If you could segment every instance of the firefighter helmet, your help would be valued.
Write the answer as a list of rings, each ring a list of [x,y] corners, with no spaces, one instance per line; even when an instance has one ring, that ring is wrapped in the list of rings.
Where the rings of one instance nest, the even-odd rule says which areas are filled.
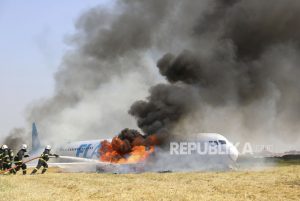
[[[27,150],[27,145],[25,144],[23,144],[22,147],[23,150]]]
[[[48,145],[44,148],[47,150],[51,150],[51,146],[49,145]]]
[[[4,144],[3,146],[2,144],[2,149],[8,149],[8,146]]]

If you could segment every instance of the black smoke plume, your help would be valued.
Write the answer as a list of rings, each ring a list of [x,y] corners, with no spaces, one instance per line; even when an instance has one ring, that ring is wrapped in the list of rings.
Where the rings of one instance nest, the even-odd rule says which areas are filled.
[[[20,148],[22,144],[26,144],[27,142],[26,132],[25,129],[21,128],[16,128],[12,130],[11,131],[7,137],[4,140],[3,144],[6,144],[9,148],[14,150],[16,151]]]
[[[72,48],[64,57],[61,65],[55,76],[56,83],[54,96],[32,105],[28,117],[30,124],[35,120],[39,126],[44,140],[85,139],[107,136],[125,128],[135,126],[135,118],[139,127],[148,135],[155,133],[163,133],[170,136],[177,135],[183,136],[193,132],[219,132],[231,135],[236,140],[266,140],[275,139],[279,142],[295,142],[299,140],[300,98],[299,92],[300,36],[300,2],[296,0],[213,0],[194,1],[164,0],[143,1],[139,0],[117,1],[112,9],[97,7],[87,11],[79,18],[75,26],[77,30],[73,36],[68,38]],[[147,95],[145,91],[150,87],[150,94],[147,99],[135,102],[128,111],[134,118],[127,114],[128,107],[136,100],[142,99]],[[156,60],[158,69],[154,68]]]
[[[168,129],[171,133],[175,131],[181,123],[188,116],[198,116],[198,122],[187,122],[201,129],[205,113],[201,116],[201,112],[207,108],[215,108],[215,112],[223,108],[232,107],[236,109],[234,114],[229,113],[227,118],[233,118],[238,114],[242,120],[242,128],[249,131],[253,129],[253,133],[249,132],[250,137],[257,134],[255,129],[262,128],[272,120],[271,130],[277,133],[261,133],[270,131],[266,130],[258,131],[260,136],[270,135],[274,138],[281,136],[300,136],[292,132],[299,128],[297,124],[299,120],[300,96],[297,92],[300,86],[300,82],[295,75],[299,75],[300,33],[299,27],[300,23],[300,2],[292,0],[288,1],[274,0],[276,1],[242,0],[229,1],[215,0],[211,5],[202,15],[198,16],[185,39],[192,42],[180,54],[168,53],[158,60],[157,65],[160,73],[170,83],[155,86],[150,89],[150,95],[146,101],[135,102],[131,107],[129,113],[136,117],[139,127],[147,134],[159,133],[163,129]],[[222,131],[220,120],[215,116],[215,125],[211,127]],[[253,112],[264,105],[268,106],[256,114]],[[186,20],[191,13],[186,13],[179,20]],[[261,122],[256,121],[261,114],[265,116]],[[272,104],[272,112],[267,110]],[[290,134],[283,133],[286,128]]]

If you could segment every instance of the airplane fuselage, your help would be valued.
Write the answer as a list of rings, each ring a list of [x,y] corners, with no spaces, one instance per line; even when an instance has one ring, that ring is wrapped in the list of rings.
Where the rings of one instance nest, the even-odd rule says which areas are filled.
[[[82,158],[95,159],[99,159],[100,157],[99,150],[101,146],[100,142],[104,140],[105,139],[99,139],[97,140],[83,141],[71,142],[64,145],[59,148],[59,153],[60,155],[76,157]],[[107,140],[110,141],[110,140],[111,139]]]
[[[101,141],[105,140],[103,139],[97,139],[99,140],[80,141],[67,143],[59,148],[59,154],[61,155],[81,158],[94,159],[98,160],[100,159],[100,155],[99,150],[101,146]],[[222,153],[221,157],[227,158],[229,157],[232,161],[236,161],[238,157],[238,152],[236,148],[222,135],[214,133],[200,133],[196,135],[195,134],[196,138],[195,141],[209,144],[209,146],[217,146],[221,148],[222,149],[226,149],[230,151],[224,155]],[[106,140],[111,141],[111,138]]]

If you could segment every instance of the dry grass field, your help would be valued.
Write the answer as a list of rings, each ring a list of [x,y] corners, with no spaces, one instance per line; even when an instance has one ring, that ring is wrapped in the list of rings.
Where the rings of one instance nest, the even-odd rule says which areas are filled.
[[[118,174],[75,173],[60,173],[55,169],[50,170],[47,174],[43,175],[27,176],[18,175],[14,176],[0,176],[0,200],[7,201],[13,200],[18,201],[32,201],[39,200],[48,201],[90,200],[204,200],[226,200],[230,201],[241,200],[296,200],[300,201],[300,165],[290,165],[284,166],[272,167],[261,170],[250,171],[214,172],[169,173]]]

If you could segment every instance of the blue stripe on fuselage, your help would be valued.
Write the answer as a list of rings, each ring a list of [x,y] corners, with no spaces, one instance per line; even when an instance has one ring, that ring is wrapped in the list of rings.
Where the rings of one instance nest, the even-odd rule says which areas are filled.
[[[89,144],[81,144],[78,148],[76,153],[76,157],[80,157],[80,154],[83,153],[84,153],[85,149],[88,145]]]
[[[88,158],[87,155],[88,152],[90,147],[91,147],[92,144],[88,144],[86,148],[85,147],[85,151],[83,157],[84,158]]]
[[[98,158],[100,157],[99,150],[101,146],[100,142],[98,145],[93,148],[93,150],[89,156],[88,152],[89,150],[92,145],[93,144],[81,144],[77,149],[76,153],[76,157],[89,158],[97,157]]]
[[[99,150],[101,146],[100,142],[94,149],[90,157],[91,158],[93,158],[95,155],[97,159],[98,158],[99,160],[100,156]]]

